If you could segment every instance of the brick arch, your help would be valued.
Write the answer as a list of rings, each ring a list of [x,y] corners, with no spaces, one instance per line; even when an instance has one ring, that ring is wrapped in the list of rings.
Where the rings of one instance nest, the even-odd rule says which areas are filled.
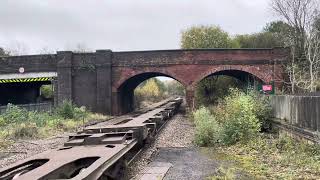
[[[118,80],[113,84],[112,91],[114,92],[118,91],[120,87],[131,79],[138,76],[142,76],[144,74],[154,74],[156,75],[152,77],[163,76],[168,77],[173,79],[179,82],[186,88],[187,88],[187,81],[178,75],[174,72],[171,72],[164,68],[159,69],[155,70],[143,70],[135,71],[131,72],[125,76],[121,76],[119,80]],[[150,78],[152,78],[151,76]]]
[[[199,82],[203,79],[213,74],[224,71],[230,71],[235,70],[240,71],[251,74],[252,75],[256,77],[265,83],[269,83],[273,79],[272,74],[273,73],[269,71],[271,70],[266,71],[265,72],[264,67],[254,66],[246,66],[240,65],[242,66],[236,65],[230,65],[228,66],[221,66],[215,67],[204,72],[199,74],[193,81],[190,87],[190,88],[194,90],[198,82]]]
[[[130,112],[134,110],[134,89],[142,82],[153,77],[162,76],[169,77],[174,79],[181,83],[186,88],[186,84],[184,79],[180,77],[176,74],[169,71],[165,68],[148,68],[143,70],[139,70],[132,68],[131,68],[122,69],[120,76],[118,76],[114,79],[114,83],[112,88],[113,100],[113,110],[114,114],[124,114]],[[118,80],[117,81],[117,77],[120,79]]]

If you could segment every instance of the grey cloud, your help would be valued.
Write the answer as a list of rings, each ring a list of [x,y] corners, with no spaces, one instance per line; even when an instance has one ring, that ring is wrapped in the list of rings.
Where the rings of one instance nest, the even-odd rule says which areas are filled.
[[[60,48],[60,50],[73,47],[78,43],[82,43],[91,49],[133,50],[152,49],[164,49],[179,48],[180,31],[195,24],[214,24],[219,25],[231,34],[258,32],[267,22],[273,19],[268,11],[268,0],[165,0],[63,0],[0,0],[0,46],[10,47],[13,42],[21,42],[27,45],[30,53],[36,53],[44,47],[55,50]]]

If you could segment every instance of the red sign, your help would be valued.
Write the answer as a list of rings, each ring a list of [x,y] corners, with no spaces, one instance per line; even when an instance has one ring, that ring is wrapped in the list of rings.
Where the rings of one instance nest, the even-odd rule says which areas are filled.
[[[263,91],[272,91],[273,88],[272,85],[263,85],[262,87]]]

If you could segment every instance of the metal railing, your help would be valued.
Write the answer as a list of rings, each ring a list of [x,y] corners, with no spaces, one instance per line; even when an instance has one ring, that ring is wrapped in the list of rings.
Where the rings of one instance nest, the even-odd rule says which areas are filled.
[[[21,108],[27,109],[29,111],[52,111],[53,107],[53,103],[51,102],[44,102],[46,103],[41,103],[29,104],[15,105]],[[7,107],[8,106],[0,106],[0,114],[4,113],[6,111]]]

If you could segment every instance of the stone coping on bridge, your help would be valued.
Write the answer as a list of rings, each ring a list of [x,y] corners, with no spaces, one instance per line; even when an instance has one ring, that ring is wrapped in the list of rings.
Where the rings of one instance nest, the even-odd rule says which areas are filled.
[[[289,50],[288,48],[284,47],[275,47],[273,48],[205,48],[185,49],[158,49],[138,50],[126,50],[114,51],[110,49],[98,49],[95,51],[76,52],[72,51],[57,51],[57,53],[47,54],[31,54],[12,56],[0,56],[0,58],[4,59],[8,58],[23,57],[42,56],[50,56],[55,55],[58,53],[65,53],[84,54],[92,54],[98,52],[103,52],[108,51],[106,52],[121,53],[141,53],[146,52],[144,53],[153,52],[173,52],[192,51],[263,51],[282,50]]]
[[[32,72],[28,73],[18,73],[4,74],[0,74],[0,79],[17,79],[32,78],[49,77],[58,77],[57,72]]]

